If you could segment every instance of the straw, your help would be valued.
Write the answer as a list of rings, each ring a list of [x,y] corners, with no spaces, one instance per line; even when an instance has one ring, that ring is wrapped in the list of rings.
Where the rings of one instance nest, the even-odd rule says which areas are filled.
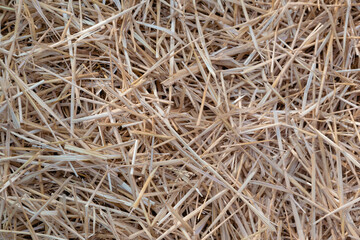
[[[194,240],[217,239],[360,239],[360,107],[359,103],[360,5],[357,1],[215,0],[78,0],[66,1],[12,0],[0,2],[0,176],[0,239],[117,239],[181,239]]]

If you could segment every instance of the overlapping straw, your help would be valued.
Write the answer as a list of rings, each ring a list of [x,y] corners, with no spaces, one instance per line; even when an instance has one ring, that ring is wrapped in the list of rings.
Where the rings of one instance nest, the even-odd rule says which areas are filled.
[[[2,0],[0,4],[0,173],[0,239],[204,239],[360,239],[360,152],[359,62],[360,4],[353,0],[320,1],[170,0],[125,1],[79,0],[74,1]]]

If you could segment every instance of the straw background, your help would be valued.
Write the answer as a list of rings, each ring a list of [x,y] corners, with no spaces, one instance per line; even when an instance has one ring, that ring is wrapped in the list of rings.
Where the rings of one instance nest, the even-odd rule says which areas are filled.
[[[123,239],[360,239],[360,103],[359,75],[360,71],[360,2],[353,0],[308,0],[298,1],[276,0],[71,0],[0,0],[0,239],[73,240]]]

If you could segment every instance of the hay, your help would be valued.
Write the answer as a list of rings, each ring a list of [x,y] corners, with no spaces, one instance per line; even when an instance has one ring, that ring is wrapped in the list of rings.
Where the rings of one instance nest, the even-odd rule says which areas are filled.
[[[82,0],[75,1],[3,0],[0,4],[0,175],[0,239],[294,239],[360,239],[360,151],[359,60],[360,4],[350,0],[291,1],[177,0],[120,1]]]

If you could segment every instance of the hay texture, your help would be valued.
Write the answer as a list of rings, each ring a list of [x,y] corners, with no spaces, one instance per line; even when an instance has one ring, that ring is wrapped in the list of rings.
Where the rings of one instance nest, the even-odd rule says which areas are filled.
[[[194,240],[217,239],[360,239],[360,150],[359,62],[360,3],[354,0],[308,0],[298,1],[276,0],[71,0],[0,0],[0,239],[72,240],[123,239],[181,239]]]

